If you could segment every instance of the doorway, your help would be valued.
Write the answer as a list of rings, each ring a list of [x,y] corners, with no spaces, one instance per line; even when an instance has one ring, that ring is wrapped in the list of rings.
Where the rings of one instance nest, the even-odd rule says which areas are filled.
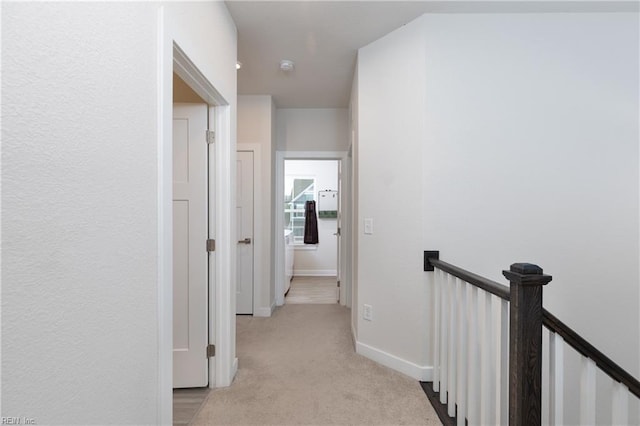
[[[199,103],[173,103],[173,213],[173,388],[191,388],[208,386],[208,359],[202,356],[208,346],[208,254],[202,243],[208,233],[208,201],[210,194],[207,178],[209,172],[208,157],[207,134],[210,130],[208,122],[208,106],[201,98]],[[198,96],[185,84],[174,83],[174,101],[183,100],[189,96]],[[179,77],[175,76],[174,80],[180,81]]]
[[[255,190],[254,179],[255,171],[254,167],[255,161],[253,151],[238,150],[237,154],[236,167],[237,176],[236,185],[236,222],[238,239],[237,244],[237,256],[236,314],[252,315],[254,311],[254,258],[255,254],[254,249],[254,194]]]
[[[304,280],[330,281],[331,303],[337,302],[348,307],[347,293],[350,293],[350,281],[345,273],[345,249],[344,230],[342,218],[350,205],[350,195],[340,189],[349,187],[348,182],[350,177],[342,172],[347,158],[347,152],[287,152],[281,151],[276,153],[276,201],[275,205],[276,239],[276,303],[282,306],[285,302],[285,294],[292,291],[291,284],[299,283],[315,291],[326,285],[326,282],[311,283]],[[318,244],[304,244],[304,203],[311,200],[315,201],[318,227]],[[319,178],[323,164],[332,178]],[[294,289],[293,296],[299,296]]]
[[[235,274],[230,266],[236,247],[230,243],[236,237],[230,229],[232,221],[230,203],[233,194],[231,170],[231,160],[235,155],[235,144],[231,137],[231,107],[221,94],[217,91],[173,39],[171,31],[164,31],[159,47],[159,101],[158,114],[158,253],[158,341],[159,351],[158,380],[159,422],[165,424],[172,423],[173,381],[173,271],[174,233],[173,172],[173,83],[174,73],[188,85],[207,104],[207,120],[215,125],[217,143],[208,144],[208,174],[205,182],[215,195],[207,198],[207,232],[202,238],[200,247],[207,253],[206,239],[215,240],[216,251],[208,253],[208,267],[205,299],[209,310],[206,321],[208,345],[215,344],[215,356],[206,358],[207,347],[202,347],[202,353],[206,360],[208,387],[229,386],[237,370],[237,359],[235,355],[235,316],[231,304],[235,283]]]
[[[338,303],[338,267],[339,247],[338,243],[339,191],[339,160],[306,160],[286,159],[284,166],[284,235],[289,244],[285,262],[291,270],[290,283],[285,282],[285,303]],[[306,211],[309,204],[314,206],[312,211]]]

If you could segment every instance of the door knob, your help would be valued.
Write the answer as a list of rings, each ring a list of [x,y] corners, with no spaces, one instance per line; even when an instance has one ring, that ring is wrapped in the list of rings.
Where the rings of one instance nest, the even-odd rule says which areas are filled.
[[[243,240],[238,241],[239,244],[251,244],[251,238],[246,238]]]

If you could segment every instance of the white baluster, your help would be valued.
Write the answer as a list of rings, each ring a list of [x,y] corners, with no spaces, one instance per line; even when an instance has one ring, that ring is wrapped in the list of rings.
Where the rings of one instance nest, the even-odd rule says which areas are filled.
[[[448,303],[449,297],[448,274],[444,273],[441,283],[441,295],[442,299],[441,308],[441,332],[440,361],[441,365],[440,378],[440,393],[439,398],[440,402],[444,404],[447,402],[448,382],[448,323],[449,314]]]
[[[449,368],[448,381],[448,408],[447,412],[450,417],[455,417],[456,403],[456,375],[457,363],[456,358],[457,352],[455,347],[457,340],[456,334],[457,328],[457,306],[458,302],[457,291],[457,280],[458,279],[451,275],[449,277],[448,284],[450,293],[449,316],[449,328],[448,337],[449,345],[448,364]]]
[[[595,425],[596,379],[596,365],[594,361],[586,357],[582,357],[580,388],[580,425]]]
[[[509,370],[509,302],[505,300],[501,299],[499,323],[500,330],[499,343],[498,374],[496,405],[496,424],[504,425],[508,424],[509,396],[508,390]]]
[[[468,367],[468,388],[467,405],[468,409],[467,414],[469,425],[473,425],[480,424],[479,407],[480,391],[479,387],[480,369],[480,357],[478,329],[478,288],[475,286],[471,286],[471,295],[469,303],[469,322]]]
[[[433,364],[433,388],[434,392],[439,392],[440,386],[440,342],[441,300],[441,284],[442,270],[435,268],[434,271],[434,327],[433,350],[433,355],[434,359]]]
[[[629,424],[629,391],[627,387],[621,383],[615,381],[613,385],[612,404],[612,425],[625,425]]]
[[[468,356],[467,343],[467,329],[468,325],[467,316],[467,290],[468,286],[466,282],[458,280],[459,288],[458,327],[458,348],[457,371],[457,426],[465,426],[466,412],[467,373],[467,360]]]
[[[564,341],[561,336],[553,332],[549,331],[549,352],[550,356],[549,361],[549,422],[551,426],[560,426],[564,424],[564,394]]]
[[[482,351],[481,386],[481,421],[483,425],[488,425],[493,424],[493,407],[495,407],[495,372],[494,365],[495,361],[494,352],[494,348],[492,314],[492,295],[488,292],[484,292],[484,311],[483,328]]]

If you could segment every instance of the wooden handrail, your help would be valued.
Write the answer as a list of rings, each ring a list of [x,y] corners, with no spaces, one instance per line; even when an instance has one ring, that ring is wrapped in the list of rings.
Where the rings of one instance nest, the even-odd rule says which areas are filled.
[[[531,399],[539,399],[539,381],[541,373],[541,329],[543,325],[563,338],[564,342],[583,356],[592,360],[600,370],[616,381],[626,386],[633,395],[640,398],[640,381],[622,368],[552,314],[542,307],[542,292],[541,287],[551,281],[551,276],[541,274],[543,269],[531,264],[512,264],[510,271],[503,271],[503,275],[509,279],[511,288],[440,260],[438,251],[424,251],[424,271],[433,271],[435,267],[489,293],[509,302],[511,306],[510,373],[510,424],[530,424],[530,415],[534,410],[539,417],[532,422],[538,423],[540,412],[539,403],[532,403]],[[531,371],[519,371],[523,365],[530,365],[533,359],[537,367]],[[524,388],[511,386],[521,380],[521,373],[528,377],[524,382]],[[527,394],[527,387],[533,383],[534,394]],[[514,346],[514,332],[520,344]],[[523,337],[528,343],[522,346]],[[537,285],[541,290],[534,290]],[[522,362],[516,362],[520,357]]]
[[[510,289],[506,286],[473,273],[448,263],[438,259],[433,258],[429,258],[429,263],[434,266],[468,283],[478,287],[502,299],[509,301],[510,299]]]
[[[630,374],[596,348],[552,314],[543,308],[543,324],[551,331],[561,336],[565,342],[582,355],[589,358],[594,361],[600,370],[608,375],[613,379],[625,385],[631,393],[640,398],[640,382]]]

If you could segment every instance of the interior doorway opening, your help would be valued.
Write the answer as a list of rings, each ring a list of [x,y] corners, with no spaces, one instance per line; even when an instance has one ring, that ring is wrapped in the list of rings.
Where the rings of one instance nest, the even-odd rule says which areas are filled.
[[[347,152],[306,152],[278,151],[276,155],[275,221],[276,231],[275,247],[276,259],[276,305],[285,305],[285,293],[289,298],[288,303],[303,303],[325,286],[326,293],[320,296],[320,301],[307,303],[339,303],[350,308],[351,294],[350,278],[347,273],[347,248],[350,243],[350,225],[345,219],[351,206],[350,183],[350,168]],[[306,202],[313,202],[317,229],[317,243],[312,239],[305,245],[305,231],[309,232],[306,223]],[[292,293],[292,286],[299,282],[303,290],[303,295]]]
[[[340,161],[327,159],[311,160],[286,159],[284,163],[284,204],[283,208],[284,220],[285,254],[285,304],[290,303],[337,303],[339,299],[338,277],[339,237],[338,232],[339,228],[338,223],[340,214],[339,191],[339,177]]]
[[[158,46],[159,75],[158,96],[158,195],[158,330],[159,352],[158,385],[158,423],[169,424],[173,422],[173,400],[174,374],[173,355],[175,350],[173,309],[174,305],[174,177],[173,172],[174,158],[173,87],[175,74],[206,103],[206,119],[216,130],[215,143],[209,143],[208,134],[202,139],[208,150],[207,171],[204,175],[205,183],[212,191],[206,197],[205,218],[207,222],[200,246],[208,258],[204,297],[208,312],[203,316],[206,336],[202,353],[213,356],[204,359],[207,370],[205,382],[210,388],[230,385],[237,370],[237,359],[235,355],[235,317],[231,309],[235,287],[235,275],[229,266],[235,254],[235,245],[230,245],[234,234],[230,231],[232,222],[230,203],[232,196],[231,160],[235,150],[235,143],[231,137],[231,106],[177,44],[169,27],[162,27],[162,39]],[[209,253],[207,239],[215,240],[216,251]],[[209,351],[208,345],[215,345],[215,351]],[[160,21],[165,20],[161,14]]]

